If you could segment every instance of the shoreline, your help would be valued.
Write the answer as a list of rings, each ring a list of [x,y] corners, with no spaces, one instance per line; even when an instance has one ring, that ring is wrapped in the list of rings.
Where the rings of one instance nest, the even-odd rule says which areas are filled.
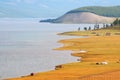
[[[120,51],[119,49],[120,45],[119,44],[117,49],[115,49],[119,51],[115,53],[115,56],[112,52],[110,55],[107,53],[103,52],[105,50],[110,51],[108,50],[110,49],[105,47],[110,43],[111,43],[111,40],[116,42],[120,40],[119,36],[92,36],[88,38],[79,38],[63,40],[58,41],[63,44],[64,44],[64,46],[56,49],[57,50],[69,50],[73,51],[71,55],[72,56],[82,57],[82,62],[77,62],[62,64],[62,68],[57,69],[59,70],[54,70],[46,72],[37,73],[36,72],[34,76],[27,76],[19,78],[4,79],[7,80],[28,80],[32,79],[39,80],[57,80],[73,80],[71,79],[78,80],[87,80],[82,78],[84,76],[97,75],[108,72],[108,73],[112,71],[119,71],[120,64],[119,63],[115,63],[120,59],[119,55],[120,56],[119,54],[116,54]],[[103,61],[107,61],[109,63],[106,65],[96,65],[96,62],[101,62]],[[84,54],[80,54],[79,51],[80,49],[87,50],[88,52]],[[112,48],[114,52],[114,47],[115,48],[113,45],[115,44],[111,44],[111,50]],[[95,41],[95,46],[93,46],[93,42]],[[105,46],[104,44],[107,40],[107,44]],[[103,45],[99,44],[102,43],[104,43]],[[97,53],[100,51],[102,53]],[[94,56],[97,57],[97,58],[94,58]],[[92,46],[92,50],[91,48],[90,46]],[[96,76],[97,80],[100,80],[97,78]],[[102,57],[103,58],[98,58],[100,57]],[[100,43],[99,43],[98,42],[100,41]],[[119,41],[118,43],[120,44]],[[101,48],[103,47],[104,49]],[[97,50],[94,49],[96,48]],[[106,41],[104,41],[105,39]],[[102,49],[103,51],[101,51]],[[77,54],[76,52],[77,50]]]

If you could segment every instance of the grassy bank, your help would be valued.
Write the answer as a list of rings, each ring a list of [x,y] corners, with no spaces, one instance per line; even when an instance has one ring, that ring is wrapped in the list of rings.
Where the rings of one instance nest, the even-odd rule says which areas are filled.
[[[115,34],[119,35],[118,34],[120,35],[120,31],[116,30],[97,30],[91,31],[93,30],[89,31],[73,31],[61,33],[58,35],[66,35],[75,36],[73,35],[80,36],[106,36],[107,33],[110,33],[110,35],[117,35]]]
[[[24,77],[8,79],[9,80],[119,80],[120,78],[120,77],[116,75],[119,75],[120,73],[120,41],[119,30],[114,29],[116,30],[108,29],[110,30],[103,30],[87,31],[83,32],[79,31],[73,32],[62,33],[62,34],[67,35],[85,35],[90,36],[92,32],[92,36],[87,38],[79,38],[75,39],[61,40],[59,42],[65,45],[63,46],[55,49],[58,50],[70,50],[72,51],[71,55],[79,57],[83,57],[79,59],[81,59],[81,62],[77,62],[60,65],[63,67],[61,67],[56,70],[40,73],[37,73],[32,76],[24,76]],[[97,64],[95,63],[100,63],[102,62],[106,62],[109,64]],[[87,52],[85,53],[81,53],[80,50],[84,50]],[[107,35],[106,37],[106,33],[110,33],[110,35]],[[94,36],[93,34],[94,31]],[[99,36],[98,34],[99,32]],[[117,36],[116,34],[117,32]]]

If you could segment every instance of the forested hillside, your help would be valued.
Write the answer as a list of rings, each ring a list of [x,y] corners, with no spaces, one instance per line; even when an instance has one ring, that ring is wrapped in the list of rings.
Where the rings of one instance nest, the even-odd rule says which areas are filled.
[[[72,10],[67,13],[71,13],[84,12],[89,12],[94,13],[98,15],[109,17],[120,17],[120,6],[114,6],[108,7],[96,6],[93,6],[89,7],[83,7]]]

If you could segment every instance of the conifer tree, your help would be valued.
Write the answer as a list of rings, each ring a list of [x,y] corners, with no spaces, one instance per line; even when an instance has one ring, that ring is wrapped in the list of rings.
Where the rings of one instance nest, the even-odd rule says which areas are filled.
[[[113,25],[119,25],[120,24],[120,20],[117,18],[113,23]]]

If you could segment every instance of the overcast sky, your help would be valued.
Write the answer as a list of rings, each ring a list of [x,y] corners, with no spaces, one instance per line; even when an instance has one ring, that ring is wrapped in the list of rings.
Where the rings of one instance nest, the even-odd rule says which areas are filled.
[[[59,16],[65,13],[70,10],[80,7],[89,6],[111,6],[120,5],[120,0],[0,0],[0,5],[11,6],[15,8],[15,7],[19,7],[19,9],[31,9],[31,11],[38,13],[42,16],[47,16],[51,17],[49,16],[55,17]]]

